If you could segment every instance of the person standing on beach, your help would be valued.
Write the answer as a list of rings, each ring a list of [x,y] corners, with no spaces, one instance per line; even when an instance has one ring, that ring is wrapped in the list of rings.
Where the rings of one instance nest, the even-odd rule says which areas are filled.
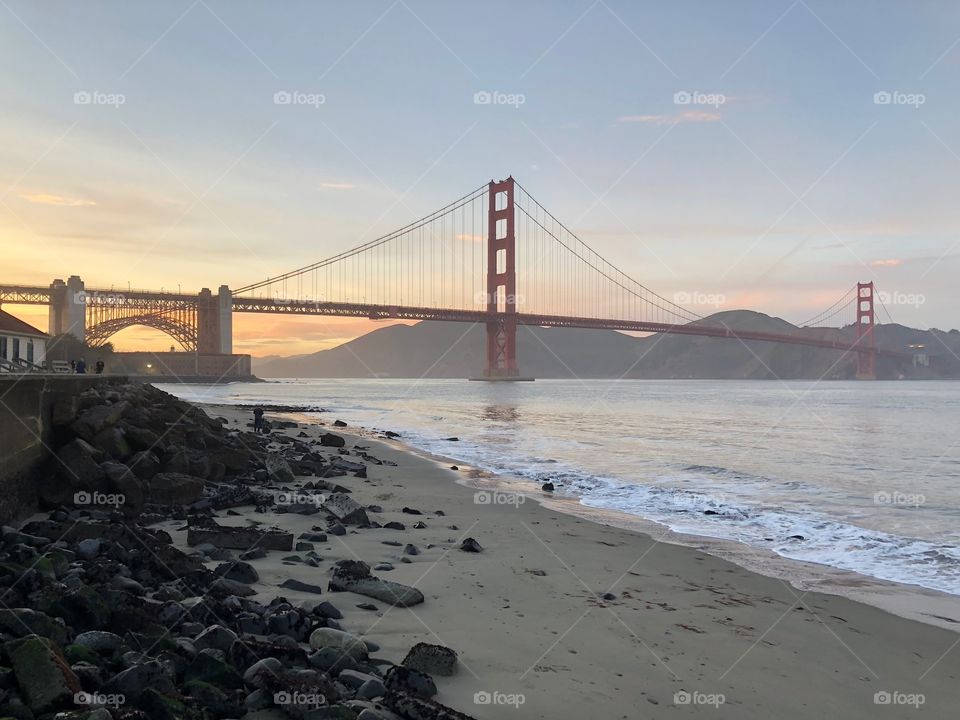
[[[86,374],[86,366],[85,359],[81,358],[80,360],[76,362],[75,369],[77,374]]]
[[[253,410],[254,418],[254,433],[263,433],[263,409],[258,406]]]
[[[103,360],[98,360],[95,365],[95,372],[99,375],[103,374],[104,368],[105,368],[105,364]]]

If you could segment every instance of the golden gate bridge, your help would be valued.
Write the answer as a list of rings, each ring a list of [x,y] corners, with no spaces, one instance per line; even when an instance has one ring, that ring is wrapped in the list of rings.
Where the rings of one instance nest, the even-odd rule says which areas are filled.
[[[663,333],[802,345],[856,354],[857,378],[875,379],[878,355],[910,360],[911,353],[877,346],[875,336],[877,292],[873,282],[857,283],[829,308],[801,324],[795,333],[775,333],[733,329],[716,318],[707,318],[654,292],[615,267],[554,216],[512,177],[482,186],[415,222],[315,263],[232,290],[222,284],[216,294],[206,288],[197,293],[87,288],[77,275],[47,286],[0,285],[0,304],[41,304],[50,306],[50,334],[70,333],[93,346],[104,344],[115,333],[129,326],[146,325],[170,335],[186,350],[201,353],[232,353],[232,312],[362,317],[377,320],[406,320],[480,323],[486,327],[486,379],[507,381],[521,376],[516,341],[519,326],[594,328],[645,333]]]

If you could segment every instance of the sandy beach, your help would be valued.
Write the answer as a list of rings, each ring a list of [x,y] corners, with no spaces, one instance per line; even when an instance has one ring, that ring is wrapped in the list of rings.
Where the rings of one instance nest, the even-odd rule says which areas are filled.
[[[846,598],[797,590],[783,580],[760,575],[701,552],[551,510],[531,499],[464,486],[464,473],[359,429],[315,425],[280,431],[313,437],[332,429],[377,458],[397,465],[369,465],[367,479],[337,478],[360,504],[383,507],[370,517],[380,523],[399,521],[407,528],[352,530],[315,547],[323,559],[318,568],[282,560],[282,552],[252,562],[260,574],[257,599],[316,600],[316,595],[277,588],[288,577],[326,587],[327,568],[340,559],[392,564],[395,568],[377,575],[421,589],[427,602],[414,608],[389,608],[378,602],[376,612],[355,607],[369,599],[347,593],[323,593],[343,611],[342,627],[382,646],[379,655],[398,663],[412,644],[422,641],[452,647],[459,655],[459,673],[437,680],[440,701],[481,720],[497,718],[576,718],[597,715],[614,718],[795,718],[952,717],[960,699],[960,636],[943,628],[909,620]],[[301,533],[323,524],[322,517],[241,510],[239,515],[217,519],[223,524],[247,524],[249,519]],[[206,411],[241,427],[250,419],[247,411],[228,406],[205,406]],[[178,545],[187,547],[182,522],[164,523]],[[482,553],[463,553],[458,546],[470,536],[484,548]],[[403,544],[414,543],[420,554],[405,556]],[[403,512],[403,507],[422,511],[420,516]]]

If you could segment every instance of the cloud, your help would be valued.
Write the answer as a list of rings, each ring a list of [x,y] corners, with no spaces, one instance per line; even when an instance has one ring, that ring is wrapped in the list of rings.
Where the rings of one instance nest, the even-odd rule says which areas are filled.
[[[477,234],[458,234],[455,236],[457,240],[471,242],[481,242],[485,240],[485,236]]]
[[[355,185],[351,183],[335,182],[322,182],[320,185],[321,188],[332,189],[351,189],[355,188]]]
[[[21,193],[18,197],[32,203],[41,204],[64,207],[84,207],[96,205],[96,201],[73,198],[67,198],[62,196],[44,193],[38,193],[34,194],[26,193]]]
[[[869,264],[870,267],[896,267],[902,264],[902,259],[891,258],[893,259],[882,259],[871,261]]]
[[[716,122],[721,120],[721,114],[714,112],[709,112],[697,110],[690,110],[674,115],[635,115],[621,116],[616,122],[623,123],[645,123],[661,125],[694,122]]]

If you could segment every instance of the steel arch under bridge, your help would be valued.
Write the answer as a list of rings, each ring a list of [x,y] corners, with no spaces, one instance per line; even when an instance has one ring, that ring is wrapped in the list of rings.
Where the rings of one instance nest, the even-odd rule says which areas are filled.
[[[165,298],[161,300],[145,298],[139,301],[124,296],[122,300],[111,301],[110,296],[94,297],[86,299],[86,341],[93,346],[102,346],[114,334],[128,327],[142,325],[162,331],[178,342],[185,351],[195,352],[198,348],[198,303],[189,299],[175,300]]]

